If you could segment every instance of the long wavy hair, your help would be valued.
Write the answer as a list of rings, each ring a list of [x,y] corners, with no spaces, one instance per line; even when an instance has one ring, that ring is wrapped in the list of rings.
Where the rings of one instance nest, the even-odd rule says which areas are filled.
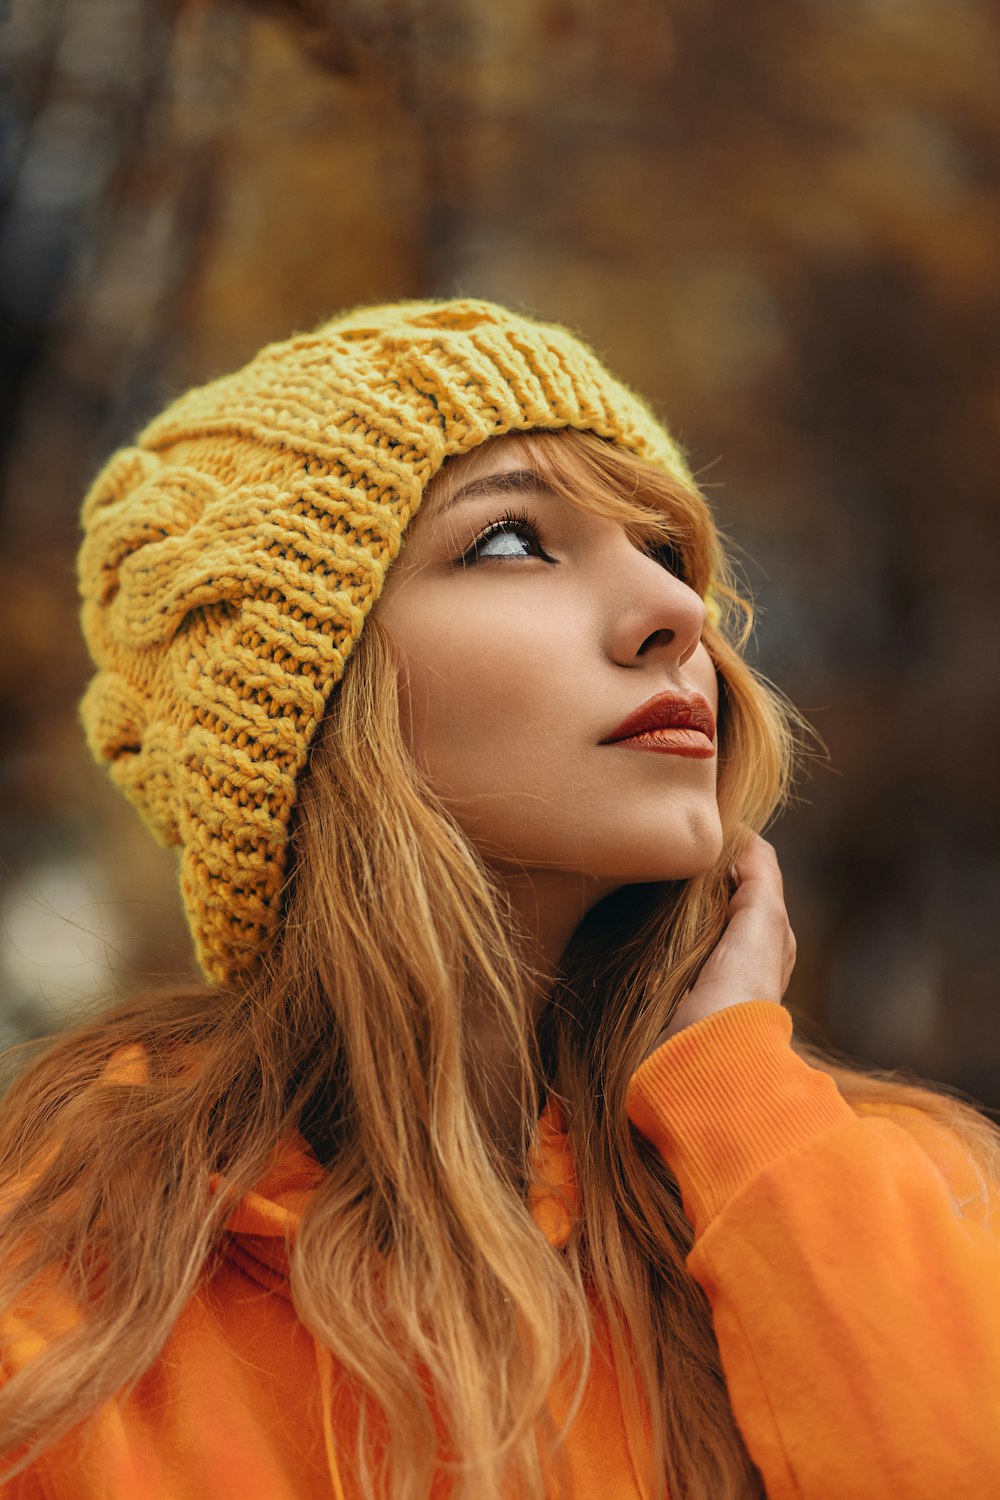
[[[671,1172],[626,1121],[627,1083],[721,935],[727,915],[729,867],[749,829],[761,832],[786,800],[809,732],[791,705],[743,660],[753,613],[736,586],[708,507],[696,490],[593,435],[570,431],[530,435],[535,466],[566,500],[625,524],[638,540],[674,548],[686,580],[702,594],[711,582],[723,616],[703,633],[720,678],[718,798],[726,840],[716,865],[686,882],[628,887],[598,903],[577,929],[539,1025],[531,1020],[531,975],[517,928],[498,882],[417,769],[401,730],[394,645],[374,610],[314,743],[298,797],[281,927],[273,947],[246,982],[226,989],[195,983],[141,995],[61,1035],[7,1056],[14,1074],[0,1124],[0,1327],[26,1299],[60,1299],[77,1313],[0,1391],[0,1449],[12,1474],[111,1397],[127,1392],[156,1359],[186,1303],[217,1259],[231,1202],[257,1183],[276,1147],[297,1131],[312,1144],[327,1170],[305,1213],[292,1258],[291,1289],[301,1321],[343,1366],[358,1391],[358,1433],[349,1450],[363,1494],[423,1500],[442,1462],[452,1470],[456,1500],[537,1499],[559,1487],[560,1440],[581,1404],[598,1329],[613,1349],[624,1411],[648,1454],[650,1493],[688,1500],[748,1500],[764,1493],[730,1408],[708,1302],[685,1268],[693,1237]],[[563,1105],[576,1164],[581,1212],[567,1244],[557,1251],[541,1236],[527,1205],[538,1110],[548,1093]],[[1000,1167],[998,1133],[980,1113],[952,1096],[852,1067],[799,1046],[853,1101],[910,1103],[958,1132],[986,1177]],[[485,1032],[505,1045],[519,1138],[498,1140],[479,1064]],[[560,1379],[570,1395],[559,1431],[545,1398]],[[144,1077],[108,1064],[139,1049],[147,1060]],[[224,1175],[226,1194],[209,1190],[214,1173]]]

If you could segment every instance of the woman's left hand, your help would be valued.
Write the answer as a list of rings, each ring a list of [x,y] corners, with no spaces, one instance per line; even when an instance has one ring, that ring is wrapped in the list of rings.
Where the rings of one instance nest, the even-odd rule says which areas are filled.
[[[796,945],[785,906],[781,873],[774,847],[759,835],[753,835],[733,867],[737,884],[730,901],[727,924],[718,943],[703,966],[693,987],[681,998],[667,1026],[659,1034],[651,1050],[691,1024],[718,1011],[743,1002],[762,999],[780,1003],[788,984],[796,958]]]

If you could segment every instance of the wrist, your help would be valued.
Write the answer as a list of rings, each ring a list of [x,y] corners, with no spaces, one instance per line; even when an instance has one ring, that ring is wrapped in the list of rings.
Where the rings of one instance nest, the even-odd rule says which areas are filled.
[[[731,990],[724,996],[720,994],[689,994],[680,1001],[669,1023],[658,1034],[646,1056],[652,1055],[663,1043],[700,1022],[738,1005],[763,1000],[780,1005],[781,1001],[770,995],[753,992],[734,998]]]

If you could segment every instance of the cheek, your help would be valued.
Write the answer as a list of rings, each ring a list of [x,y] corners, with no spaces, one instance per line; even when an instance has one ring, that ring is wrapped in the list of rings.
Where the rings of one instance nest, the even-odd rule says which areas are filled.
[[[443,792],[442,779],[461,773],[462,780],[502,776],[512,743],[525,740],[531,727],[536,733],[550,694],[541,659],[526,642],[512,640],[510,631],[489,631],[468,627],[451,632],[444,640],[440,635],[410,641],[405,654],[406,664],[401,697],[413,754]]]
[[[440,796],[467,820],[472,811],[503,816],[512,800],[546,768],[559,763],[565,743],[565,714],[559,714],[555,695],[568,672],[555,669],[560,647],[552,632],[539,630],[537,618],[526,624],[522,614],[511,612],[470,613],[442,630],[439,622],[409,618],[397,637],[405,664],[400,687],[403,719],[412,753]]]
[[[714,663],[705,645],[700,643],[684,670],[685,676],[694,688],[704,695],[717,717],[719,706],[719,680]]]

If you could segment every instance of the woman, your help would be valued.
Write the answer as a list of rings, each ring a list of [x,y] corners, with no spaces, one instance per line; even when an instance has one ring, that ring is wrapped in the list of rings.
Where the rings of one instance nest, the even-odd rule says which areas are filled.
[[[0,1437],[10,1496],[135,1497],[639,1497],[982,1497],[1000,1470],[1000,1250],[987,1222],[1000,1152],[989,1122],[949,1096],[837,1065],[793,1041],[783,995],[795,955],[775,856],[758,834],[783,801],[803,724],[740,657],[751,615],[733,589],[712,519],[676,447],[647,408],[566,331],[475,300],[363,308],[261,354],[242,371],[183,397],[110,461],[87,496],[80,564],[86,635],[98,669],[82,708],[89,745],[163,842],[180,846],[182,893],[205,983],[143,996],[45,1045],[11,1091],[5,1108]]]

